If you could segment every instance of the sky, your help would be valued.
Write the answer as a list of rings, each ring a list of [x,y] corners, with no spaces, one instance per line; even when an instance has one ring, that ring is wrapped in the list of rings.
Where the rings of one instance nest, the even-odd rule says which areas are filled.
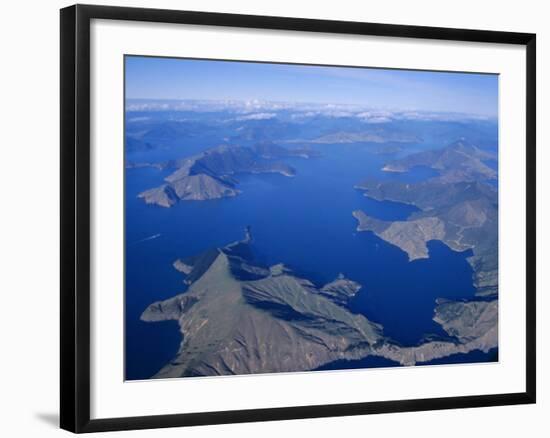
[[[258,100],[286,102],[347,104],[354,104],[383,109],[452,112],[480,115],[494,117],[498,115],[498,76],[486,74],[435,72],[423,71],[280,64],[229,61],[195,60],[188,59],[127,56],[125,61],[126,89],[126,99],[153,99]]]

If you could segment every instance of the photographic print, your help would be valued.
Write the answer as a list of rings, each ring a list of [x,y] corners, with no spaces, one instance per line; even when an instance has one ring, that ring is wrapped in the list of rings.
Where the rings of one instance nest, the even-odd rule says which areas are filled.
[[[157,57],[126,55],[124,62],[125,99],[124,130],[125,200],[125,380],[136,380],[292,372],[313,372],[370,368],[498,362],[498,75],[494,74]]]

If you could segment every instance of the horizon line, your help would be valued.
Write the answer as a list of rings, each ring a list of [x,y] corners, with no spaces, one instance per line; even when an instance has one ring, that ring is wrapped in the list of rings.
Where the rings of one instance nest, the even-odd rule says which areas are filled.
[[[360,110],[384,111],[398,113],[414,112],[425,114],[442,114],[457,115],[495,119],[499,119],[499,114],[474,113],[457,111],[433,110],[399,107],[379,107],[356,103],[323,102],[301,101],[275,100],[259,99],[255,98],[249,99],[219,99],[197,98],[161,98],[139,97],[124,97],[125,102],[131,101],[156,102],[169,102],[174,103],[181,102],[220,103],[239,103],[245,106],[252,104],[298,105],[325,106],[329,106],[353,108]],[[264,108],[267,110],[276,111],[287,110],[292,108]],[[167,108],[166,111],[173,110],[178,110],[173,108]],[[162,111],[163,109],[157,107],[157,111]],[[185,110],[192,111],[192,109],[182,109]],[[129,110],[125,107],[125,112]],[[136,112],[141,110],[132,110]]]

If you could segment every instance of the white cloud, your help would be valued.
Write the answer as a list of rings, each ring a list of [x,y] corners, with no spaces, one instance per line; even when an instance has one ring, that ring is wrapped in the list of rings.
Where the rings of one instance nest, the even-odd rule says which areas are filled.
[[[388,123],[392,121],[393,119],[389,117],[385,117],[381,116],[382,117],[375,117],[369,118],[364,120],[365,123],[374,124]]]
[[[127,119],[128,124],[129,123],[133,123],[147,121],[151,119],[150,117],[143,116],[140,116],[136,117],[132,117]]]
[[[395,113],[385,110],[371,110],[369,111],[361,112],[356,115],[362,121],[366,123],[373,124],[387,123],[393,121]]]
[[[276,113],[252,113],[254,114],[250,114],[238,117],[236,120],[242,121],[251,120],[265,120],[272,119],[276,117]]]
[[[228,111],[238,116],[237,120],[262,120],[273,119],[281,112],[287,111],[293,120],[299,120],[319,116],[339,118],[346,117],[355,117],[366,123],[386,123],[396,120],[441,121],[478,120],[491,120],[491,117],[472,114],[420,111],[413,109],[388,109],[372,108],[367,105],[291,102],[275,102],[255,100],[148,100],[128,99],[126,110],[133,112],[158,111],[182,111],[205,112]]]
[[[460,113],[440,112],[411,111],[410,111],[402,111],[404,112],[399,112],[394,115],[394,119],[405,120],[432,121],[446,121],[477,120],[490,120],[491,118],[487,116]]]

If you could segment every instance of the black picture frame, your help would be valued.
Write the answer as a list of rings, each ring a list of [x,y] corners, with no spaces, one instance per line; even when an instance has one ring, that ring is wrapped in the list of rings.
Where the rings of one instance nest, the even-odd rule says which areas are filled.
[[[536,403],[536,282],[535,278],[536,237],[535,233],[536,85],[536,34],[338,21],[152,9],[82,5],[75,5],[60,10],[60,21],[61,163],[61,275],[60,427],[76,433],[276,420],[463,408]],[[527,241],[526,328],[526,391],[517,393],[404,400],[246,410],[116,418],[90,419],[90,126],[90,23],[92,19],[123,20],[162,23],[173,23],[329,33],[512,44],[526,47],[526,76],[527,218],[526,237]]]

